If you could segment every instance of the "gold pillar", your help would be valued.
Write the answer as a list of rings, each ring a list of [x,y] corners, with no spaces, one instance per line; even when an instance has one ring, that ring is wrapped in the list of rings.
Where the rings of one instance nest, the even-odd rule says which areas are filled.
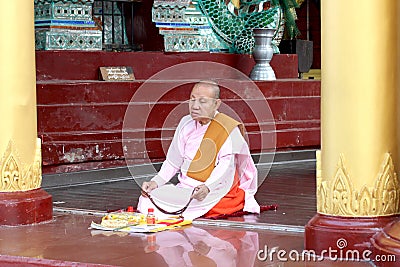
[[[0,1],[0,34],[1,38],[0,45],[0,111],[1,115],[0,128],[0,225],[15,225],[35,223],[52,218],[52,205],[51,196],[41,189],[41,152],[40,141],[37,137],[35,59],[34,12],[34,1],[28,0],[15,0],[11,1]]]
[[[37,138],[36,113],[35,57],[34,28],[34,1],[22,0],[0,1],[0,34],[1,38],[0,47],[0,112],[2,118],[0,122],[0,165],[1,171],[0,192],[23,191],[39,188],[41,183],[41,165],[40,142]]]
[[[347,249],[364,249],[374,232],[394,219],[400,212],[400,189],[397,175],[399,163],[397,111],[398,81],[398,56],[397,33],[399,29],[397,22],[398,12],[397,1],[389,0],[375,1],[339,0],[333,1],[321,1],[322,79],[321,77],[321,151],[317,155],[317,214],[306,226],[305,242],[306,248],[321,251],[330,247],[336,248],[336,241],[343,237],[348,240]]]
[[[375,1],[336,0],[338,1],[321,1],[322,41],[322,56],[321,129],[322,133],[321,150],[321,169],[317,178],[318,187],[317,191],[318,213],[345,216],[375,216],[399,214],[400,190],[397,176],[398,166],[396,104],[398,87],[397,66],[398,47],[396,38],[398,29],[396,1],[389,0]]]
[[[372,245],[373,257],[382,259],[382,255],[386,257],[387,260],[390,256],[392,261],[388,261],[380,263],[377,263],[377,266],[383,266],[392,267],[398,266],[398,262],[400,262],[400,219],[385,226],[382,230],[375,234],[371,240]],[[396,123],[398,128],[400,125],[400,93],[398,92],[395,98],[398,104],[397,107],[397,118]],[[397,51],[400,51],[400,32],[398,29],[396,34],[393,38],[393,42],[397,42]],[[398,143],[398,153],[400,153],[400,129],[397,129],[397,137],[396,139]],[[398,64],[400,61],[400,53],[397,53],[392,60],[397,60]],[[400,14],[400,2],[397,0],[397,8],[395,7],[393,8],[397,10],[397,14]],[[398,66],[396,75],[400,78],[400,68]],[[400,17],[397,15],[397,25],[400,25]],[[399,88],[400,84],[397,84],[398,89]]]

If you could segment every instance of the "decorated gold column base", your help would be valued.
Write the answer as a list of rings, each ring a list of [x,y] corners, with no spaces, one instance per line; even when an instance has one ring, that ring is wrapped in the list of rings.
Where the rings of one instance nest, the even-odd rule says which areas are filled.
[[[372,251],[372,257],[378,259],[378,258],[382,261],[376,264],[377,266],[381,266],[390,267],[399,266],[400,258],[400,220],[396,220],[382,229],[383,230],[374,235],[371,241],[373,246]]]
[[[40,138],[37,138],[36,143],[36,147],[32,148],[35,150],[34,158],[32,162],[25,163],[22,161],[17,148],[15,144],[11,139],[9,142],[7,148],[0,160],[0,192],[10,192],[27,191],[35,189],[40,188],[41,184],[42,177],[41,168],[41,142]]]
[[[47,221],[52,219],[52,197],[42,189],[37,189],[33,190],[20,192],[4,192],[0,193],[0,225],[7,225],[11,226],[31,224]]]
[[[385,216],[395,215],[400,213],[400,186],[395,169],[392,158],[390,153],[385,153],[373,186],[369,186],[365,185],[360,188],[354,186],[352,180],[355,177],[351,177],[346,166],[346,162],[344,154],[340,154],[335,173],[333,179],[326,179],[326,177],[322,177],[321,160],[321,152],[317,150],[317,209],[318,213],[323,214],[337,216],[362,217]]]
[[[357,251],[361,258],[364,252],[367,256],[371,258],[372,252],[371,238],[381,229],[390,223],[400,218],[398,215],[373,217],[368,218],[364,217],[360,218],[356,218],[324,215],[322,214],[317,214],[309,221],[305,228],[305,250],[313,250],[318,255],[322,255],[326,259],[337,260],[341,258],[346,259],[346,257],[351,258],[352,251]],[[331,258],[328,253],[331,251]]]

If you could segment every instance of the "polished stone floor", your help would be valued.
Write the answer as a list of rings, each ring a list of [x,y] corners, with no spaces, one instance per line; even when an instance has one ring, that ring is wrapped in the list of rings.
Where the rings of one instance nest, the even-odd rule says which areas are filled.
[[[266,178],[259,187],[256,198],[260,205],[269,205],[276,204],[279,208],[275,211],[262,212],[259,216],[246,216],[246,219],[254,223],[263,223],[285,225],[299,226],[303,227],[316,213],[315,181],[315,160],[311,159],[304,159],[304,160],[285,162],[274,164],[268,173]],[[138,184],[130,177],[118,179],[104,180],[100,183],[95,183],[79,184],[72,186],[52,186],[44,189],[53,196],[54,207],[58,210],[80,209],[100,211],[111,211],[125,208],[129,206],[136,206],[138,197],[140,193]],[[238,218],[231,218],[237,221]]]
[[[149,266],[153,267],[172,266],[236,266],[240,267],[253,266],[372,266],[366,262],[338,262],[302,257],[304,238],[304,226],[315,213],[315,161],[311,159],[274,164],[266,179],[259,189],[256,198],[260,204],[278,204],[278,210],[264,212],[259,215],[247,215],[243,217],[235,217],[224,220],[195,220],[192,225],[183,228],[151,234],[130,234],[89,229],[91,221],[100,222],[101,218],[107,211],[124,208],[135,204],[139,193],[137,184],[131,179],[111,179],[107,182],[102,182],[62,186],[54,186],[43,187],[53,196],[54,206],[54,217],[52,221],[35,225],[12,227],[0,227],[0,266]],[[283,251],[285,255],[278,257],[277,251]]]

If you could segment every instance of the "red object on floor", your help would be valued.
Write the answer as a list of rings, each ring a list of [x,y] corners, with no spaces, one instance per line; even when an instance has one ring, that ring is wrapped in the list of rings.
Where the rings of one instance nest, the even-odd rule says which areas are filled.
[[[173,225],[178,224],[184,221],[184,219],[179,219],[179,220],[168,222],[170,221],[160,221],[156,223],[159,224],[163,224],[167,226],[169,226]]]

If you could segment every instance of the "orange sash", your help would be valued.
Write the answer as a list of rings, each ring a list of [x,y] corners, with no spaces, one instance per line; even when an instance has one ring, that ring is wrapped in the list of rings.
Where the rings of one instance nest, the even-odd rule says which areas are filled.
[[[239,126],[243,135],[243,125],[239,122],[228,116],[222,113],[218,113],[211,122],[209,126],[206,131],[199,148],[194,158],[191,163],[187,172],[187,176],[202,182],[205,182],[211,174],[214,168],[217,155],[220,149],[225,142],[231,132],[235,127]]]
[[[209,177],[214,168],[217,155],[220,149],[225,142],[231,132],[235,127],[239,126],[239,127],[243,136],[244,132],[244,129],[242,124],[228,116],[219,112],[211,122],[205,134],[198,150],[188,169],[187,176],[202,182],[205,182]],[[205,215],[205,217],[211,217],[223,214],[229,214],[243,209],[244,205],[244,200],[245,194],[243,190],[239,188],[239,178],[237,170],[236,171],[233,184],[229,192],[209,211]]]

